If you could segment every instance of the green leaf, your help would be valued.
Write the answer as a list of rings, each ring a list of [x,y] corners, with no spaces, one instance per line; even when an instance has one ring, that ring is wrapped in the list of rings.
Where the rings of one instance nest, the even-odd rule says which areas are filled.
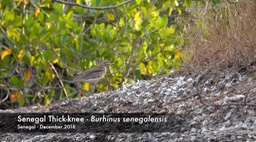
[[[20,37],[20,33],[18,29],[19,28],[11,27],[9,28],[8,29],[7,34],[9,35],[7,36],[13,39],[15,39],[15,41],[18,41]]]
[[[5,68],[7,67],[5,66],[9,66],[10,62],[10,55],[6,56],[3,60],[1,58],[0,60],[0,67]]]
[[[14,12],[13,8],[10,12],[8,8],[7,7],[4,11],[3,15],[3,19],[6,21],[13,21],[14,19],[14,15],[15,17]]]
[[[166,9],[170,7],[170,4],[171,2],[172,1],[169,0],[165,1],[162,5],[162,9],[166,10]]]
[[[164,17],[158,17],[157,22],[158,28],[165,28],[166,27],[168,22],[168,18],[166,16]]]
[[[157,60],[159,64],[164,65],[164,62],[166,58],[161,54],[163,53],[159,53],[157,56]]]
[[[119,21],[119,25],[122,27],[126,26],[125,25],[124,19],[121,17]]]
[[[17,101],[21,107],[22,106],[25,104],[25,98],[23,94],[19,93],[18,92]]]
[[[143,12],[139,11],[134,15],[135,27],[138,31],[139,30],[141,29],[142,17],[142,13]]]
[[[40,1],[38,0],[30,0],[30,1],[34,7],[39,7],[39,5]]]
[[[55,95],[56,94],[54,89],[52,89],[49,94],[48,96],[49,98],[53,98]]]
[[[18,26],[16,27],[22,26],[22,15],[16,15],[15,18],[12,23],[14,24],[12,25]]]
[[[45,17],[43,12],[41,12],[40,11],[39,16],[38,18],[39,22],[43,23],[44,21],[44,17]]]
[[[31,36],[34,36],[34,38],[38,38],[36,37],[40,36],[41,30],[42,32],[42,28],[39,23],[34,23],[34,24],[31,29]]]
[[[50,4],[52,0],[42,0],[40,4],[40,5],[44,7]]]
[[[49,97],[47,96],[49,95],[44,95],[44,103],[45,105],[49,105],[50,103],[51,102]]]
[[[11,79],[11,84],[17,87],[21,87],[23,84],[20,78],[16,77],[17,76],[12,76]]]
[[[44,57],[46,61],[50,62],[56,59],[57,58],[54,52],[55,51],[50,50],[46,50],[44,53]]]
[[[46,86],[46,84],[47,84],[49,80],[46,74],[47,73],[42,73],[43,78],[41,79],[39,80],[41,81],[39,81],[42,86]]]
[[[110,43],[111,39],[111,32],[107,29],[105,29],[105,30],[101,32],[102,37],[104,40],[105,41],[108,43]]]
[[[159,72],[160,67],[160,63],[156,61],[153,62],[153,67],[156,72]]]
[[[72,48],[63,48],[63,51],[66,56],[70,58],[76,58],[77,56],[77,52]],[[84,57],[87,57],[85,56],[89,54],[88,51],[82,55],[84,55]]]
[[[141,5],[142,1],[143,0],[135,0],[135,4],[137,5]]]
[[[30,51],[26,51],[22,59],[22,61],[23,61],[28,64],[31,64],[32,57]]]
[[[140,63],[139,65],[140,69],[140,72],[142,75],[146,75],[147,73],[147,69],[144,63]]]
[[[59,13],[63,13],[64,11],[65,5],[63,4],[61,4],[54,2],[53,7],[55,11]]]
[[[61,42],[63,45],[66,44],[67,40],[71,37],[68,35],[64,35],[61,40]]]
[[[185,0],[185,3],[189,9],[190,8],[192,7],[192,0]]]
[[[139,69],[136,69],[134,72],[135,80],[141,80],[142,78],[141,73]]]
[[[167,35],[175,33],[175,29],[171,26],[171,27],[168,28],[163,32]]]
[[[153,64],[152,60],[150,60],[147,65],[147,70],[149,74],[154,74],[154,70],[152,66],[152,62]]]
[[[73,11],[70,11],[66,14],[65,19],[67,22],[71,22],[72,19],[73,21]]]
[[[211,3],[212,1],[213,5],[218,5],[216,4],[220,3],[220,0],[212,0]]]
[[[90,0],[91,4],[91,6],[94,6],[98,7],[102,5],[103,4],[101,3],[106,1],[98,0]]]
[[[48,67],[46,70],[45,74],[48,80],[52,81],[54,77],[54,75],[51,69]]]

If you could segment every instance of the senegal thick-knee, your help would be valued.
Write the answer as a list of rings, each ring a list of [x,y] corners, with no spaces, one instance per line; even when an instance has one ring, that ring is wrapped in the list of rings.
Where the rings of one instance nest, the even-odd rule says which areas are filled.
[[[77,83],[87,82],[94,83],[94,84],[98,82],[105,76],[106,72],[106,68],[110,65],[112,64],[108,61],[104,61],[100,63],[99,64],[97,67],[87,70],[86,70],[79,75],[75,77],[72,81],[73,82],[79,82]]]

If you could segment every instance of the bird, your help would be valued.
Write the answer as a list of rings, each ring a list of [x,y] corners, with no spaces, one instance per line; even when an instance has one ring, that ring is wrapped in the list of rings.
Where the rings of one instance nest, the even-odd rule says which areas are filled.
[[[65,81],[71,83],[77,83],[79,87],[80,85],[78,84],[88,82],[93,84],[92,88],[91,89],[92,92],[90,93],[94,93],[95,91],[95,87],[98,82],[105,76],[107,70],[106,68],[110,65],[112,65],[113,64],[106,60],[105,60],[101,62],[94,68],[89,69],[84,71],[80,74],[74,77],[74,79],[70,81]],[[81,93],[79,88],[79,90],[80,94],[84,94],[82,92]]]
[[[108,61],[106,60],[99,63],[100,64],[96,67],[88,70],[86,70],[79,75],[75,77],[72,81],[73,82],[79,83],[84,82],[88,82],[96,84],[98,82],[105,76],[107,69],[106,69],[109,65],[113,65]]]

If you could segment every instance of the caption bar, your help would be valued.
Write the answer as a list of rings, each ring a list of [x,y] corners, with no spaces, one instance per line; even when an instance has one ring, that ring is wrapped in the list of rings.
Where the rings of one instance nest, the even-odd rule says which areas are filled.
[[[154,114],[136,113],[108,113],[110,114],[92,113],[38,113],[0,113],[0,133],[9,133],[16,132],[14,133],[25,132],[39,132],[46,133],[53,132],[51,133],[68,132],[72,132],[76,133],[78,132],[82,133],[91,132],[112,133],[121,132],[169,132],[174,131],[174,126],[180,122],[174,119],[179,117],[175,117],[174,114],[160,114],[152,113]]]

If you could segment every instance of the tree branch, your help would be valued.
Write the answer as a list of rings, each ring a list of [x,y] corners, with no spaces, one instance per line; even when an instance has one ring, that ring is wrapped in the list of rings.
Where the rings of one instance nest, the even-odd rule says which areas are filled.
[[[134,1],[135,0],[128,0],[119,4],[110,6],[96,7],[92,7],[76,3],[62,1],[60,0],[54,0],[54,2],[55,2],[67,5],[82,7],[82,8],[94,10],[100,10],[113,9],[124,5]]]
[[[62,80],[57,71],[52,63],[50,63],[50,65],[58,79],[59,79],[60,84],[63,90],[64,94],[66,98],[68,97],[65,87]]]

